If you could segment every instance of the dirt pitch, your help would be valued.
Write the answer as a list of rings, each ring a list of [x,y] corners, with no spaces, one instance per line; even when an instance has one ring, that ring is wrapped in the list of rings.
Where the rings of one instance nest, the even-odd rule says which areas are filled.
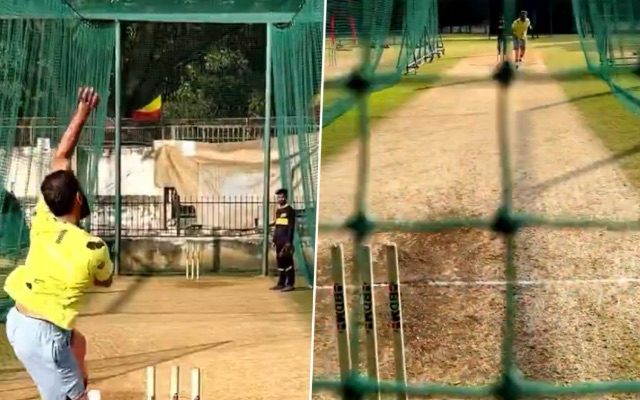
[[[524,376],[563,384],[574,380],[633,379],[640,377],[640,313],[636,304],[640,293],[637,282],[607,283],[588,281],[596,279],[639,278],[639,233],[615,233],[598,230],[555,230],[531,228],[522,231],[517,240],[517,260],[520,278],[536,285],[522,286],[519,297],[517,357]],[[372,129],[369,210],[375,217],[411,220],[451,216],[493,216],[500,197],[499,155],[496,128],[496,84],[489,81],[440,86],[413,97],[400,111],[376,123]],[[382,242],[393,241],[399,245],[405,328],[407,371],[410,382],[435,382],[455,384],[487,384],[499,376],[503,312],[503,287],[488,281],[503,280],[504,245],[489,233],[468,229],[438,234],[379,234],[371,239],[378,254]],[[515,185],[514,206],[521,210],[555,216],[563,215],[639,219],[640,198],[607,151],[588,128],[557,82],[549,81],[517,82],[510,91],[510,121]],[[329,243],[349,238],[342,233],[321,234],[319,240],[318,290],[316,301],[314,372],[315,377],[337,377],[338,369],[334,314],[330,286]],[[356,189],[356,145],[321,167],[320,221],[342,221],[351,211]],[[376,289],[381,377],[393,380],[393,358],[385,289]],[[464,59],[448,72],[447,82],[489,76],[496,64],[495,53]],[[529,53],[523,70],[547,72],[541,56],[534,51]],[[383,254],[374,255],[376,280],[387,280]],[[463,281],[472,283],[464,286],[435,286],[428,281]],[[598,398],[620,398],[633,396],[602,396]],[[333,397],[320,392],[316,398]]]
[[[190,368],[202,368],[202,399],[305,399],[309,390],[310,336],[310,310],[305,312],[287,295],[298,295],[302,293],[277,293],[267,290],[274,281],[263,278],[239,278],[207,277],[197,281],[188,281],[183,277],[137,279],[122,277],[110,289],[93,293],[88,307],[80,318],[78,327],[89,339],[88,365],[90,372],[90,387],[100,389],[105,400],[141,400],[145,393],[145,366],[157,365],[157,394],[160,399],[168,398],[170,365],[181,366],[181,399],[187,399],[190,392]],[[1,378],[0,398],[16,400],[38,398],[31,381],[22,370],[9,375],[5,370]]]

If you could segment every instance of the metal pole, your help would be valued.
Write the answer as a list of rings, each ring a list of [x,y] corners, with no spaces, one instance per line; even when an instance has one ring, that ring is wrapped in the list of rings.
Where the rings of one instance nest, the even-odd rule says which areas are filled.
[[[115,22],[115,112],[115,146],[114,150],[115,156],[115,224],[114,263],[115,275],[119,274],[120,268],[121,234],[121,140],[121,91],[122,83],[121,46],[121,28],[120,23],[117,19]]]
[[[269,211],[271,194],[270,193],[270,179],[271,173],[270,169],[271,163],[271,106],[272,84],[272,40],[271,42],[272,29],[271,24],[266,24],[266,32],[267,36],[266,43],[266,63],[265,86],[265,118],[263,138],[264,156],[264,178],[263,185],[264,189],[263,198],[263,237],[262,260],[262,274],[267,277],[269,273],[269,229],[270,219]]]

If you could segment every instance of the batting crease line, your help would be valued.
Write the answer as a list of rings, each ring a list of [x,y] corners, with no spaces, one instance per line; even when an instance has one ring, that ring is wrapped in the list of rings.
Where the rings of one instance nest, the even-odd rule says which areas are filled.
[[[627,284],[632,283],[636,284],[640,283],[640,278],[618,278],[614,279],[585,279],[549,280],[539,280],[535,281],[527,280],[514,281],[515,286],[546,286],[555,284],[564,285],[597,284]],[[451,286],[505,286],[510,282],[495,280],[488,280],[486,281],[401,281],[399,285],[405,285],[413,283],[419,283],[431,286],[438,286],[442,287]],[[387,287],[389,283],[379,282],[372,285],[374,287]],[[333,286],[325,285],[315,287],[318,289],[324,290],[333,289]],[[355,285],[346,285],[346,288],[355,288]]]

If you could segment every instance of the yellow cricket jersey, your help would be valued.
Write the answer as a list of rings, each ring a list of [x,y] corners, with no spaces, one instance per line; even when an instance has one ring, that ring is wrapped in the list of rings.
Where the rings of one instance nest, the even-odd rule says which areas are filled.
[[[528,29],[530,26],[530,21],[527,17],[524,21],[522,21],[518,18],[513,22],[512,27],[512,31],[514,36],[519,39],[526,39],[527,37],[527,33]]]
[[[4,290],[13,300],[39,316],[64,329],[72,329],[79,311],[80,303],[84,290],[91,286],[94,280],[107,281],[113,273],[113,265],[110,259],[108,247],[101,239],[93,236],[73,224],[57,219],[51,212],[41,197],[31,218],[30,247],[25,264],[20,266],[10,273],[5,282]]]

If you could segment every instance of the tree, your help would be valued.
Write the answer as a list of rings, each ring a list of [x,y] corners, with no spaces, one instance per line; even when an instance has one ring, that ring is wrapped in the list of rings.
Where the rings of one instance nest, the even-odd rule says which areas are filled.
[[[223,110],[260,110],[259,88],[264,88],[265,48],[266,42],[264,25],[179,24],[155,23],[130,23],[123,28],[123,91],[122,108],[124,117],[147,104],[159,94],[163,94],[168,111],[175,117],[208,117],[224,114]],[[114,115],[115,101],[113,89],[109,104],[109,114]]]

